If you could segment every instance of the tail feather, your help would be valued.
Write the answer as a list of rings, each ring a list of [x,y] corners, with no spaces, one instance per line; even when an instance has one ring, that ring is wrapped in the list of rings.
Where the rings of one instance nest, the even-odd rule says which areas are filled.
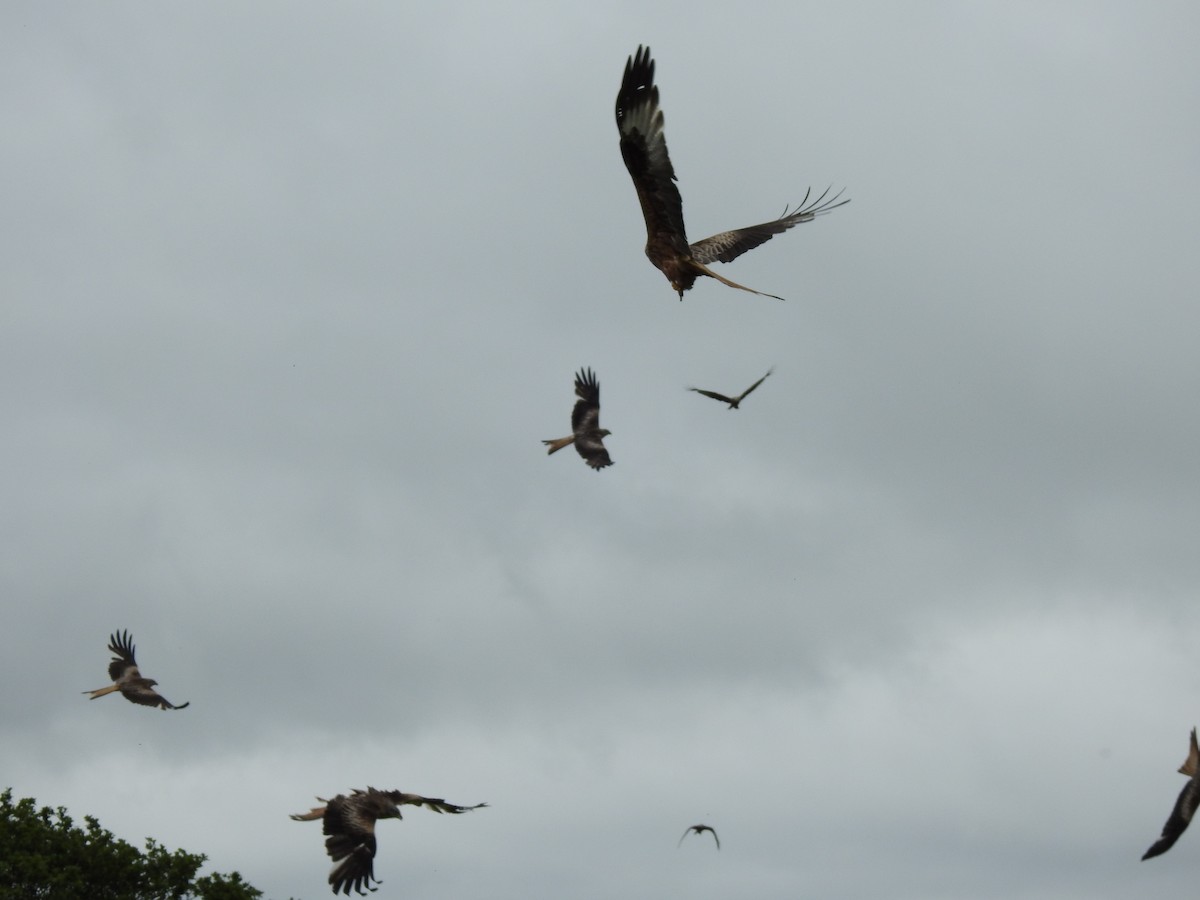
[[[307,813],[301,814],[291,814],[290,818],[297,821],[311,821],[323,818],[326,810],[326,806],[322,806],[314,808]]]
[[[119,690],[119,685],[113,684],[100,689],[81,692],[90,695],[89,699],[94,699]]]
[[[1193,728],[1190,737],[1189,754],[1183,765],[1177,770],[1179,773],[1190,777],[1195,775],[1200,765],[1200,744],[1198,744],[1196,728]]]
[[[567,437],[551,440],[543,440],[543,444],[548,445],[548,455],[557,451],[574,443],[575,437],[573,434]]]

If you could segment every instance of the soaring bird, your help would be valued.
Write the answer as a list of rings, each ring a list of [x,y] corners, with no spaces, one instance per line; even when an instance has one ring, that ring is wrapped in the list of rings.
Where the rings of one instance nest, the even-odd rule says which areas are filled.
[[[460,806],[444,801],[396,791],[382,791],[369,787],[365,792],[355,788],[349,796],[340,794],[331,800],[317,798],[323,805],[311,809],[308,813],[291,815],[292,820],[303,821],[323,819],[327,853],[335,863],[328,880],[334,894],[350,894],[352,887],[360,896],[377,889],[370,882],[383,883],[373,875],[373,862],[377,847],[374,830],[377,819],[403,818],[399,807],[403,805],[424,806],[438,813],[458,814],[487,806],[485,802],[471,806]]]
[[[1197,742],[1197,733],[1194,727],[1191,732],[1188,756],[1182,766],[1178,769],[1179,773],[1189,776],[1189,780],[1180,793],[1173,809],[1163,828],[1161,836],[1143,855],[1142,861],[1162,854],[1171,848],[1188,827],[1200,802],[1200,746]]]
[[[636,55],[628,58],[615,108],[621,153],[639,197],[647,229],[646,256],[665,275],[682,300],[684,291],[690,289],[698,276],[706,275],[734,288],[777,299],[783,298],[755,290],[727,279],[707,267],[712,262],[728,262],[798,224],[810,221],[848,202],[839,199],[841,192],[829,198],[829,188],[810,203],[811,188],[799,206],[789,213],[787,207],[779,218],[769,222],[717,234],[689,245],[686,235],[680,195],[664,137],[664,117],[659,105],[659,93],[654,81],[654,64],[648,47],[639,46]]]
[[[710,826],[703,824],[697,824],[688,827],[683,834],[677,844],[677,848],[681,845],[684,838],[690,833],[701,834],[706,831],[712,834],[718,850],[720,849],[720,842],[716,831]]]
[[[157,684],[155,680],[142,677],[135,661],[135,648],[127,631],[111,634],[108,648],[115,656],[109,665],[108,672],[113,684],[97,690],[82,692],[90,695],[89,699],[94,699],[119,690],[124,697],[134,703],[166,709],[183,709],[189,706],[191,701],[177,706],[172,704],[153,689]]]
[[[729,404],[728,409],[738,409],[741,401],[743,400],[761,384],[773,371],[773,367],[761,378],[736,397],[732,398],[719,393],[693,387],[688,389],[706,396]]]
[[[542,441],[548,448],[549,455],[573,443],[578,453],[593,469],[598,470],[613,464],[603,443],[603,438],[611,434],[610,430],[599,428],[599,416],[600,404],[599,385],[592,370],[585,368],[577,372],[575,380],[575,392],[578,398],[572,413],[572,434],[562,438]]]

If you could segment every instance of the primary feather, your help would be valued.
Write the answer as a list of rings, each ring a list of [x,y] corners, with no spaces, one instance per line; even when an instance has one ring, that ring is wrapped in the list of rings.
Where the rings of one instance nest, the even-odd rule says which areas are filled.
[[[1142,856],[1143,861],[1165,853],[1177,842],[1189,825],[1200,802],[1200,746],[1197,742],[1197,731],[1193,728],[1190,737],[1188,757],[1178,771],[1182,774],[1189,776],[1189,780],[1180,793],[1169,817],[1163,827],[1160,838]]]
[[[597,471],[613,463],[603,443],[603,438],[609,435],[610,431],[599,427],[600,398],[598,382],[590,367],[578,371],[575,380],[575,392],[578,398],[572,410],[572,434],[559,439],[543,440],[550,455],[566,446],[573,444],[579,454],[589,466]]]
[[[706,396],[729,404],[729,409],[738,409],[742,401],[751,393],[764,382],[766,378],[772,374],[773,368],[761,378],[736,397],[729,397],[720,393],[692,387],[688,389]]]
[[[710,262],[728,262],[798,224],[808,222],[850,201],[840,199],[841,192],[829,198],[828,189],[810,203],[811,189],[797,209],[771,221],[722,233],[688,244],[676,176],[666,146],[658,89],[654,82],[655,65],[648,47],[641,47],[628,59],[615,107],[622,156],[637,193],[647,229],[646,256],[668,279],[681,298],[700,275],[712,277],[731,287],[777,299],[783,299],[730,281],[707,267]]]
[[[100,689],[85,692],[93,699],[118,691],[129,701],[141,705],[153,706],[162,709],[183,709],[189,706],[190,702],[179,705],[172,704],[154,690],[157,682],[141,675],[135,659],[135,647],[127,630],[111,634],[108,649],[115,655],[108,667],[108,673],[113,684]]]
[[[291,818],[298,821],[311,821],[321,817],[326,838],[326,851],[335,864],[328,879],[333,893],[350,895],[351,889],[361,895],[376,890],[371,882],[382,883],[373,874],[373,862],[377,849],[374,824],[381,818],[403,818],[399,807],[403,805],[423,806],[437,813],[457,814],[488,806],[484,803],[463,807],[438,799],[396,791],[381,791],[369,786],[366,792],[355,788],[349,796],[340,794],[331,800],[318,799],[323,805],[301,814],[292,814]]]

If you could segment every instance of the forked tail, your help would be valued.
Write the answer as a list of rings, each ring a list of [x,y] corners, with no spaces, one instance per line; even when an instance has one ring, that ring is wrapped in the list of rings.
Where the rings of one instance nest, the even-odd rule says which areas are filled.
[[[548,447],[548,455],[552,454],[561,449],[572,444],[576,436],[572,435],[562,438],[551,440],[545,440],[541,441]]]

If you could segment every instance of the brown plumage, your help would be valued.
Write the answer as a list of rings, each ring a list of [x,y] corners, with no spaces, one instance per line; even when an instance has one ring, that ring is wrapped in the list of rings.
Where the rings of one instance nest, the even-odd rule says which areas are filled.
[[[377,847],[374,831],[376,820],[388,818],[402,819],[400,805],[424,806],[438,813],[458,814],[487,806],[485,802],[471,806],[459,806],[445,801],[397,791],[381,791],[369,786],[366,791],[354,789],[349,796],[340,794],[331,800],[316,798],[324,805],[310,809],[309,813],[291,815],[292,820],[303,821],[323,819],[323,833],[327,835],[326,848],[335,865],[328,879],[333,893],[349,895],[352,889],[362,896],[375,889],[370,882],[383,883],[373,876],[373,862]]]
[[[716,392],[695,388],[688,388],[688,390],[696,392],[708,397],[727,403],[729,409],[738,409],[741,401],[743,400],[760,385],[773,371],[773,367],[761,378],[736,397],[732,398]]]
[[[1179,769],[1179,773],[1189,776],[1189,781],[1183,788],[1167,821],[1163,827],[1161,837],[1146,852],[1142,857],[1142,861],[1162,854],[1171,848],[1188,827],[1200,802],[1200,746],[1197,742],[1197,733],[1194,727],[1191,732],[1188,757]]]
[[[111,634],[108,648],[115,656],[108,668],[109,675],[114,683],[101,689],[82,692],[90,695],[89,699],[94,699],[118,691],[127,699],[136,704],[154,706],[164,709],[183,709],[189,706],[191,701],[177,706],[172,704],[152,689],[158,684],[155,680],[142,677],[135,661],[135,648],[127,631]]]
[[[755,290],[727,279],[707,267],[710,262],[728,262],[798,224],[810,221],[848,202],[838,200],[842,192],[828,198],[829,188],[809,204],[810,188],[799,207],[770,222],[720,233],[689,245],[684,224],[681,198],[665,142],[664,117],[659,105],[658,87],[654,84],[655,65],[648,47],[639,47],[635,56],[628,58],[615,109],[622,156],[635,186],[642,209],[647,230],[646,256],[665,275],[681,298],[699,276],[706,275],[734,288],[777,299],[783,298]]]
[[[701,834],[706,831],[712,834],[718,850],[720,849],[720,842],[716,832],[712,827],[704,824],[697,824],[688,827],[683,834],[677,844],[677,848],[681,846],[683,839],[690,833]]]
[[[603,443],[603,438],[611,434],[610,430],[599,428],[600,399],[598,382],[590,367],[578,371],[575,380],[575,392],[578,398],[572,413],[572,434],[562,438],[542,441],[548,448],[548,454],[552,454],[566,446],[573,444],[579,454],[592,469],[599,470],[613,463]]]

